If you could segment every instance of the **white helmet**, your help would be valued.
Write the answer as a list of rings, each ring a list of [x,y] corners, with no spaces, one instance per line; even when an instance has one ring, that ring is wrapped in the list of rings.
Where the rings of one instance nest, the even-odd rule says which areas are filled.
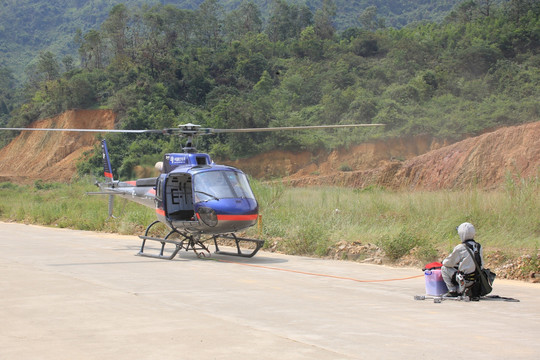
[[[465,222],[458,226],[457,231],[459,236],[461,240],[461,242],[464,242],[468,240],[473,240],[475,235],[475,229],[473,225],[471,223]]]

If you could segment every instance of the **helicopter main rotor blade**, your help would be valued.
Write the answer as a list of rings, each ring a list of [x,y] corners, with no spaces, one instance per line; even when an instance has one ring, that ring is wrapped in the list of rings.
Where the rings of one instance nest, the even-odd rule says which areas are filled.
[[[26,131],[47,131],[70,132],[84,132],[107,133],[164,133],[168,131],[164,130],[125,130],[103,129],[72,129],[50,128],[0,128],[0,130]]]
[[[361,127],[370,127],[385,126],[385,124],[352,124],[330,125],[295,126],[291,127],[279,127],[257,128],[231,129],[223,129],[203,128],[197,125],[189,124],[181,125],[177,128],[170,128],[159,130],[155,129],[139,130],[104,129],[72,129],[50,128],[0,128],[0,130],[25,131],[46,131],[69,132],[82,132],[105,133],[128,133],[141,134],[146,133],[175,134],[187,136],[192,136],[205,135],[217,133],[240,133],[265,132],[291,130],[325,129],[327,129]]]
[[[339,128],[362,127],[366,127],[385,126],[385,124],[344,124],[340,125],[320,125],[304,126],[282,127],[255,128],[235,129],[206,129],[213,133],[236,133],[259,132],[277,131],[286,130],[296,130],[319,129],[330,129]]]

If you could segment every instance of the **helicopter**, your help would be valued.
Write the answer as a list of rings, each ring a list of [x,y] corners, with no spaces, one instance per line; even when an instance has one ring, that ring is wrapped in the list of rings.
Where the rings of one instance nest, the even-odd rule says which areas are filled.
[[[210,254],[209,243],[214,245],[216,254],[252,258],[264,245],[264,240],[241,237],[235,233],[256,225],[259,220],[259,206],[250,185],[247,175],[240,170],[230,166],[216,164],[207,153],[197,153],[194,140],[197,136],[224,133],[242,133],[268,131],[295,130],[384,126],[384,124],[352,124],[232,129],[221,129],[205,128],[188,122],[175,128],[156,130],[81,129],[35,128],[0,128],[0,130],[29,131],[64,131],[106,133],[131,133],[135,134],[156,133],[186,137],[187,141],[182,153],[165,153],[162,161],[155,164],[159,172],[159,177],[141,178],[134,181],[119,181],[114,178],[106,140],[101,141],[102,158],[105,181],[95,183],[99,191],[86,193],[90,195],[108,195],[108,207],[109,217],[113,217],[114,196],[118,196],[156,210],[156,220],[146,227],[144,234],[138,237],[143,240],[138,255],[155,258],[171,260],[182,250],[192,251],[199,257],[204,257]],[[159,224],[165,225],[167,232],[165,236],[154,235]],[[235,247],[235,251],[221,251],[219,242]],[[158,249],[152,248],[148,252],[147,241],[159,242]]]

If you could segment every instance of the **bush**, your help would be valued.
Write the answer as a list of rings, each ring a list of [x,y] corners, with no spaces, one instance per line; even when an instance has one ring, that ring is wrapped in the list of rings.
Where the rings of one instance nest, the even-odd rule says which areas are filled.
[[[10,182],[4,182],[0,183],[0,189],[15,190],[18,188],[18,185],[14,184]]]
[[[45,190],[56,189],[60,187],[62,185],[58,183],[47,183],[42,180],[36,180],[34,183],[34,188],[37,190]]]
[[[428,242],[425,242],[418,245],[418,250],[416,255],[417,256],[415,257],[424,263],[428,263],[436,261],[440,261],[439,255],[437,250],[432,243]]]
[[[419,244],[419,240],[413,235],[404,230],[399,233],[397,237],[393,238],[386,238],[378,244],[385,252],[386,256],[393,261],[395,261],[399,259],[411,251],[415,247]]]
[[[308,222],[298,229],[296,234],[293,235],[290,240],[287,240],[284,245],[287,251],[295,255],[310,255],[325,256],[328,252],[332,242],[329,239],[329,233],[327,227],[322,224],[313,222]]]

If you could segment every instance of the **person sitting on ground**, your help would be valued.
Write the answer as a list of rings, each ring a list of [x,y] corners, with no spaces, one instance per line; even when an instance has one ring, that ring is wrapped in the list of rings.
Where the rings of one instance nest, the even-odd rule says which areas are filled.
[[[457,231],[462,243],[454,248],[452,253],[442,262],[443,265],[441,269],[442,276],[449,291],[444,296],[453,296],[463,295],[463,291],[474,284],[476,266],[472,256],[467,247],[475,254],[476,260],[481,269],[483,266],[483,253],[481,245],[474,241],[475,229],[471,223],[465,222],[458,226]],[[456,277],[462,275],[464,280],[464,288],[460,288]]]

